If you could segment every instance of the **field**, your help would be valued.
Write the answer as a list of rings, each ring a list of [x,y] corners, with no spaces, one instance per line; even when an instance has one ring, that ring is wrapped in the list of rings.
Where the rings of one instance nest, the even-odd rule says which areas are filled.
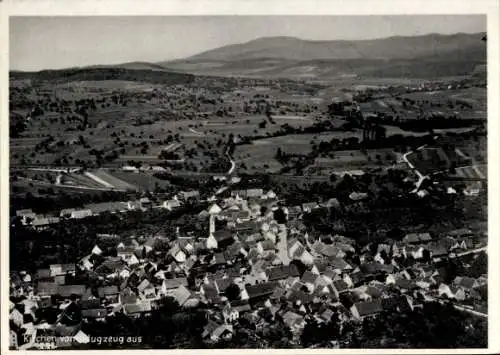
[[[418,103],[442,104],[451,101],[459,104],[462,102],[471,104],[479,109],[484,109],[486,101],[486,88],[472,87],[474,88],[460,89],[455,89],[421,92],[417,92],[401,95],[402,98],[412,100]]]
[[[307,105],[310,100],[289,95],[291,101],[286,101],[286,95],[263,85],[264,91],[253,88],[235,92],[228,90],[224,97],[227,105],[208,104],[211,93],[204,88],[174,88],[129,81],[107,80],[103,81],[79,81],[64,83],[48,84],[35,88],[24,88],[25,83],[19,83],[14,99],[45,103],[43,115],[33,116],[26,123],[26,128],[21,135],[11,140],[11,161],[12,165],[25,164],[51,165],[60,163],[79,164],[83,162],[92,165],[99,153],[108,166],[118,166],[132,160],[157,164],[162,161],[157,156],[172,143],[180,144],[174,151],[182,158],[188,149],[196,148],[196,156],[191,158],[195,166],[207,168],[213,158],[204,158],[203,150],[221,151],[230,136],[264,135],[275,133],[284,122],[293,127],[306,127],[314,124],[314,119],[296,110],[302,105]],[[246,92],[251,99],[256,95],[274,93],[284,107],[279,110],[288,113],[288,106],[293,107],[291,114],[276,115],[275,124],[261,125],[268,119],[262,114],[241,112],[241,99]],[[82,131],[83,116],[79,114],[77,100],[96,100],[96,109],[88,111],[87,127]],[[221,118],[214,114],[217,108],[232,110]],[[12,111],[22,117],[28,115],[30,111],[20,108]],[[38,146],[50,137],[53,141],[43,150]],[[203,99],[185,99],[198,92]],[[53,106],[55,100],[65,102],[64,107]],[[193,109],[194,105],[207,112],[203,115]],[[117,164],[110,164],[112,159]]]
[[[486,114],[486,90],[480,87],[450,87],[442,82],[435,84],[426,79],[375,78],[344,75],[322,83],[321,79],[297,81],[278,79],[195,77],[175,79],[176,85],[127,77],[113,77],[109,80],[97,80],[95,70],[69,79],[63,77],[41,81],[36,75],[32,79],[14,78],[10,81],[11,128],[22,128],[10,138],[10,161],[14,171],[26,171],[26,167],[82,166],[91,174],[66,174],[57,189],[150,190],[157,187],[170,188],[170,183],[154,178],[150,172],[128,173],[119,169],[125,165],[163,166],[177,175],[200,176],[224,173],[229,162],[225,152],[231,135],[237,143],[250,138],[250,144],[237,144],[232,158],[236,164],[236,172],[280,173],[284,166],[275,159],[278,148],[286,155],[292,155],[292,165],[297,163],[296,156],[306,156],[322,143],[339,142],[348,138],[361,140],[363,135],[361,129],[343,130],[349,117],[329,118],[328,107],[330,102],[357,99],[362,113],[382,113],[405,120],[417,118],[420,111],[459,112],[463,118],[484,118]],[[323,153],[302,167],[304,174],[323,176],[333,172],[358,171],[364,168],[390,165],[395,160],[392,152],[336,152]],[[315,134],[293,134],[271,137],[287,125],[297,129],[310,127],[328,119],[336,131],[325,131]],[[425,136],[428,131],[412,132],[385,124],[386,136]],[[39,176],[34,180],[30,171],[27,181],[49,186],[57,177]],[[435,133],[465,133],[471,127],[446,129],[440,128]],[[479,162],[484,162],[484,153],[472,155]],[[464,144],[463,151],[470,154],[471,150]]]
[[[384,115],[387,117],[399,118],[401,120],[415,120],[424,114],[429,115],[436,114],[464,119],[486,120],[486,89],[481,87],[460,88],[456,85],[450,85],[446,86],[444,84],[434,89],[427,89],[418,91],[387,96],[361,103],[360,106],[362,112],[368,114],[372,113]]]
[[[21,187],[35,193],[38,188],[51,188],[63,191],[87,191],[91,192],[108,191],[153,191],[158,188],[169,189],[172,185],[168,181],[159,179],[154,177],[151,172],[125,172],[120,170],[102,169],[96,169],[83,173],[66,173],[62,174],[52,171],[45,171],[28,169],[22,172],[20,177],[14,182],[16,186]],[[55,183],[59,178],[59,183]]]
[[[286,154],[308,155],[312,150],[312,143],[316,145],[322,142],[330,142],[334,139],[339,140],[355,137],[361,140],[362,136],[362,131],[357,131],[353,132],[326,132],[319,134],[299,134],[268,138],[253,141],[253,144],[248,144],[237,146],[234,156],[239,168],[250,171],[264,171],[274,172],[282,166],[275,159],[278,148]],[[335,152],[336,160],[341,157],[343,153]],[[355,160],[349,153],[347,161]],[[353,163],[356,167],[358,163]]]
[[[142,191],[154,191],[156,187],[165,188],[171,187],[171,184],[167,181],[158,179],[146,173],[138,173],[117,171],[113,171],[109,173],[114,177],[134,186],[138,189]]]

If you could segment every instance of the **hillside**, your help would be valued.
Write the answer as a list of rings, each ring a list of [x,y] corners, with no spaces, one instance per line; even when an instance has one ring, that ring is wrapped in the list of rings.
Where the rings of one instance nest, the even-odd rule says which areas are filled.
[[[277,37],[261,38],[245,43],[226,46],[207,51],[184,60],[156,63],[159,65],[173,70],[205,75],[286,77],[299,78],[307,78],[349,76],[431,78],[445,76],[467,75],[473,71],[476,65],[484,64],[486,60],[486,46],[481,39],[484,34],[461,34],[450,35],[433,34],[413,37],[392,37],[383,39],[350,41],[312,41],[289,37]]]
[[[483,34],[461,34],[447,35],[432,34],[423,36],[407,37],[400,36],[381,39],[349,41],[342,40],[322,41],[303,40],[291,37],[276,37],[260,38],[246,43],[227,46],[204,52],[189,58],[189,60],[234,60],[264,58],[286,58],[290,60],[341,59],[409,59],[448,52],[459,53],[465,53],[472,49],[484,48],[484,44],[481,40]]]
[[[171,84],[178,84],[189,83],[194,80],[194,76],[190,74],[184,73],[172,72],[153,64],[145,64],[132,63],[110,67],[95,67],[57,70],[45,70],[37,72],[28,72],[10,71],[10,80],[29,79],[34,83],[46,82],[57,83],[63,83],[73,81],[91,81],[114,80],[132,81],[141,82]],[[152,71],[152,67],[158,68]]]

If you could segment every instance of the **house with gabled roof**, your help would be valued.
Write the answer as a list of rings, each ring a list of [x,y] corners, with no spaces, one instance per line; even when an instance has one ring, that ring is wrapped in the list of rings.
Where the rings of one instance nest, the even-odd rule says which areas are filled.
[[[264,193],[263,189],[259,188],[255,188],[251,189],[247,189],[246,192],[246,197],[249,199],[255,198],[259,198],[260,200],[264,194]]]
[[[187,256],[185,252],[178,243],[174,243],[174,244],[170,250],[169,253],[177,262],[182,263],[186,261],[186,258]]]
[[[216,278],[214,282],[214,284],[219,294],[220,295],[226,294],[225,293],[226,289],[232,284],[234,280],[231,278]]]
[[[445,247],[442,243],[438,242],[439,243],[430,243],[425,246],[425,249],[428,250],[432,258],[440,258],[448,256],[449,252],[449,249]]]
[[[383,311],[382,301],[377,299],[376,300],[356,302],[350,309],[352,316],[356,319],[361,320],[365,318],[374,316]]]
[[[330,258],[342,258],[346,255],[344,251],[333,244],[325,244],[318,240],[314,242],[314,243],[311,247],[312,251],[314,251],[319,257]]]
[[[257,222],[253,220],[248,220],[250,221],[245,221],[240,223],[236,223],[234,226],[234,230],[238,233],[244,232],[249,233],[256,233],[260,232],[260,226]]]
[[[142,315],[147,315],[151,314],[152,309],[150,300],[143,300],[130,304],[124,304],[123,307],[124,314],[131,317],[138,317]]]
[[[289,220],[294,220],[300,217],[302,213],[302,207],[300,206],[289,206],[291,207],[287,207],[286,212],[287,215]]]
[[[95,273],[99,275],[99,276],[118,275],[121,271],[127,267],[127,265],[131,266],[137,264],[138,264],[138,260],[133,254],[128,260],[124,261],[118,257],[112,257],[114,258],[109,257],[105,260],[98,266],[95,269]]]
[[[327,300],[334,302],[338,301],[339,297],[339,294],[335,287],[334,287],[332,283],[324,284],[319,285],[317,281],[317,284],[313,293],[313,296],[318,297],[320,297],[320,299]],[[321,280],[321,277],[317,278]]]
[[[41,231],[41,230],[45,230],[56,224],[60,223],[60,219],[57,217],[49,217],[37,216],[32,220],[31,225],[34,229]]]
[[[58,285],[54,282],[38,282],[36,288],[36,292],[40,297],[56,295],[58,291]]]
[[[110,285],[108,286],[99,287],[98,286],[97,291],[99,298],[109,300],[107,301],[113,302],[117,302],[118,300],[119,292],[120,294],[118,287],[115,285]]]
[[[209,318],[206,325],[205,326],[202,335],[202,339],[206,341],[206,340],[210,339],[211,334],[212,334],[217,327],[219,327],[220,324]]]
[[[247,197],[247,191],[245,190],[235,190],[231,191],[231,197],[237,199],[246,199]]]
[[[277,197],[276,193],[272,190],[270,190],[261,197],[264,199],[272,200],[277,198]]]
[[[187,201],[191,199],[199,199],[200,197],[200,192],[197,190],[191,190],[189,191],[181,191],[179,194],[179,196],[182,200]]]
[[[130,304],[136,303],[138,299],[136,294],[134,293],[130,287],[126,287],[120,292],[119,297],[119,301],[121,305]]]
[[[200,288],[200,294],[205,302],[209,304],[216,304],[220,303],[221,300],[217,288],[213,282],[208,282],[210,283],[203,283],[201,287]]]
[[[65,209],[61,209],[59,217],[62,218],[70,218],[72,213],[77,210],[74,208],[69,208]]]
[[[257,250],[261,255],[267,252],[270,252],[275,250],[275,244],[270,240],[265,240],[257,243]]]
[[[59,275],[64,275],[64,273],[62,270],[62,264],[53,264],[51,265],[50,266],[50,276],[53,277]]]
[[[107,310],[104,308],[97,308],[93,309],[83,309],[81,313],[82,319],[87,321],[89,320],[104,321],[108,314]]]
[[[313,292],[315,287],[316,281],[318,277],[319,276],[309,271],[305,271],[301,278],[301,282],[308,288],[309,292]]]
[[[93,215],[92,211],[89,209],[83,209],[79,210],[76,210],[72,211],[70,217],[68,218],[75,219],[81,219],[85,218],[90,217]]]
[[[411,234],[407,234],[403,239],[404,244],[405,243],[412,244],[426,243],[432,240],[432,239],[429,233],[409,233]]]
[[[288,242],[288,254],[290,258],[295,260],[299,260],[305,264],[306,265],[310,265],[314,264],[314,258],[312,255],[306,248],[303,244],[296,240],[293,240]]]
[[[163,208],[169,211],[172,211],[180,207],[181,207],[181,203],[179,200],[175,199],[171,199],[163,202],[162,205]]]
[[[463,276],[458,276],[452,281],[455,286],[463,288],[467,290],[471,290],[472,289],[480,286],[480,285],[476,279],[471,277]]]
[[[214,266],[219,267],[227,264],[227,261],[223,252],[218,252],[214,254],[210,264]]]
[[[413,310],[413,297],[406,295],[397,295],[389,297],[382,298],[382,306],[384,310],[401,313],[408,312]]]
[[[334,314],[334,313],[330,308],[326,308],[323,312],[319,313],[316,318],[319,322],[328,323],[331,321]]]
[[[235,241],[234,236],[232,232],[226,229],[222,229],[216,231],[210,235],[206,242],[207,248],[209,249],[222,248],[231,244]]]
[[[191,298],[191,293],[184,285],[180,284],[177,288],[173,289],[170,294],[173,298],[175,298],[178,303],[181,307]]]
[[[332,281],[342,280],[342,273],[339,273],[338,270],[333,270],[331,266],[328,266],[325,270],[321,272],[321,276],[326,280],[328,280],[328,282],[334,282]],[[360,271],[349,274],[355,276],[359,273],[360,275]]]
[[[94,297],[95,298],[91,298],[83,299],[83,296],[82,298],[79,302],[80,308],[83,310],[93,309],[97,309],[101,308],[101,304],[100,300]]]
[[[354,269],[353,268],[348,262],[341,258],[334,258],[328,260],[328,264],[332,270],[338,274],[340,274],[344,272],[348,272]]]
[[[458,229],[452,230],[448,232],[447,231],[447,235],[455,238],[461,238],[468,237],[473,235],[473,233],[470,229],[466,228],[462,228]]]
[[[11,321],[19,327],[21,327],[24,323],[24,317],[22,313],[16,308],[15,308],[10,312],[9,316],[9,320]]]
[[[301,315],[292,311],[286,311],[282,316],[282,318],[284,322],[291,331],[295,334],[299,334],[305,326],[306,323],[303,315]]]
[[[23,224],[27,224],[27,220],[31,219],[31,220],[35,219],[37,215],[31,210],[33,209],[22,209],[16,211],[16,216],[21,218]]]
[[[450,298],[448,299],[455,298],[455,294],[452,291],[449,285],[445,284],[446,283],[441,283],[438,287],[437,291],[436,292],[439,297]]]
[[[302,206],[302,212],[307,213],[311,212],[311,211],[320,207],[318,203],[316,202],[310,202],[306,203],[303,203]]]
[[[250,301],[255,301],[265,299],[272,295],[274,291],[280,285],[276,282],[264,282],[257,284],[253,285],[249,285],[245,287]]]
[[[51,274],[51,270],[49,269],[38,269],[35,274],[34,276],[34,280],[37,281],[45,282],[48,281],[53,281],[53,277]]]
[[[140,210],[141,209],[141,205],[139,201],[136,201],[138,200],[133,201],[132,200],[127,202],[127,209],[130,211],[136,210]]]
[[[229,340],[232,338],[234,330],[232,325],[225,324],[219,326],[211,333],[210,338],[211,341],[216,342],[220,340],[220,339]]]
[[[187,278],[183,277],[178,277],[176,278],[168,279],[164,279],[161,288],[161,293],[164,295],[168,295],[176,289],[181,285],[185,286],[187,288],[188,284]]]
[[[411,245],[407,245],[405,249],[406,254],[409,258],[410,255],[413,259],[419,260],[417,259],[422,259],[424,256],[424,254],[427,249],[422,245],[409,244]]]
[[[349,194],[349,198],[354,201],[359,201],[364,200],[368,198],[368,194],[363,192],[353,192]]]
[[[292,264],[290,264],[286,266],[279,266],[271,268],[266,269],[266,276],[268,281],[276,281],[285,280],[289,278],[298,278],[300,275],[298,270],[296,266]]]
[[[137,289],[140,298],[144,300],[150,300],[155,299],[157,298],[157,294],[155,286],[146,279],[145,279],[138,285]]]
[[[337,292],[338,294],[348,291],[351,287],[343,280],[334,280],[333,282],[333,286]]]
[[[231,304],[229,302],[223,307],[222,312],[222,314],[224,318],[225,323],[231,324],[237,321],[239,317],[239,312],[238,310],[233,308]]]
[[[85,295],[86,287],[85,285],[58,285],[57,289],[60,296],[65,298],[69,298],[69,297],[74,295],[78,297],[81,297],[84,293]]]
[[[355,302],[364,301],[371,301],[372,299],[372,297],[367,293],[366,292],[366,287],[362,286],[355,288],[350,290],[350,293],[353,298]]]

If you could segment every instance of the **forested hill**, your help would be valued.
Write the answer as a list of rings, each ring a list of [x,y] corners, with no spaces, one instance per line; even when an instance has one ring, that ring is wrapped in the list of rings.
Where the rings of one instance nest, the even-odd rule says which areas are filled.
[[[129,81],[146,82],[156,84],[165,84],[169,85],[182,84],[188,84],[194,81],[195,77],[191,74],[157,70],[141,69],[133,69],[109,67],[104,67],[100,68],[82,68],[55,70],[45,70],[37,72],[30,72],[10,71],[10,79],[29,79],[35,82],[49,82],[56,83],[61,82],[82,81],[122,80]]]

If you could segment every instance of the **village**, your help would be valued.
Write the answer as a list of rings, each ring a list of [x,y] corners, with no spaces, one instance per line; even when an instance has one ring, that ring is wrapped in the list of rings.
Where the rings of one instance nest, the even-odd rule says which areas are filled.
[[[211,344],[229,340],[239,328],[252,325],[253,329],[264,329],[278,318],[292,335],[291,343],[300,344],[300,336],[307,322],[330,323],[358,322],[384,311],[407,312],[433,301],[453,304],[456,309],[486,319],[487,274],[478,274],[479,259],[486,256],[487,238],[484,233],[463,228],[449,231],[444,235],[434,236],[429,233],[407,233],[402,240],[373,243],[361,247],[349,238],[332,234],[318,235],[309,231],[302,221],[304,215],[318,209],[338,209],[342,207],[336,199],[293,206],[283,206],[275,192],[256,188],[241,190],[232,190],[223,197],[215,195],[210,198],[208,206],[197,215],[208,223],[206,235],[193,235],[178,227],[174,236],[158,234],[121,238],[116,235],[99,235],[96,245],[73,264],[53,264],[32,274],[25,271],[11,272],[10,295],[11,347],[22,349],[49,349],[89,344],[105,334],[92,334],[86,324],[113,322],[118,314],[136,319],[149,317],[159,310],[166,298],[173,300],[183,309],[203,309],[206,322],[202,336],[204,343]],[[101,204],[101,211],[149,210],[154,207],[170,210],[178,208],[187,201],[199,199],[199,191],[185,191],[156,207],[146,198],[136,201]],[[18,217],[35,229],[45,229],[62,219],[83,219],[100,212],[96,204],[92,208],[62,210],[58,217],[39,219],[31,210],[18,211]],[[467,269],[451,279],[446,264],[456,258],[466,260]],[[87,279],[93,279],[93,287],[88,284]]]

